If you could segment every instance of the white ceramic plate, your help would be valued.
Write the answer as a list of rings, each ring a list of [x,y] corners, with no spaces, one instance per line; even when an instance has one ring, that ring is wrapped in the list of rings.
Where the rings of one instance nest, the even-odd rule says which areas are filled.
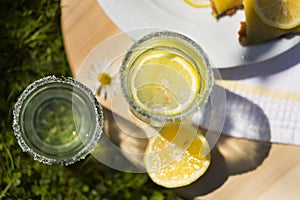
[[[194,8],[185,3],[183,0],[97,0],[106,13],[119,28],[124,32],[151,27],[152,28],[166,29],[179,32],[188,36],[200,44],[215,64],[217,68],[229,68],[264,61],[280,54],[286,51],[296,45],[300,42],[300,36],[296,36],[290,39],[281,39],[259,45],[248,47],[241,46],[238,41],[238,31],[240,27],[240,22],[244,20],[243,10],[238,12],[233,16],[221,18],[218,22],[212,17],[210,8]]]

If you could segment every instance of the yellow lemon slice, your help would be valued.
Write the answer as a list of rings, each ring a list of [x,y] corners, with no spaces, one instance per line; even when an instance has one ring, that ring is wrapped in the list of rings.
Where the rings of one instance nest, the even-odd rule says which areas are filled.
[[[257,14],[265,24],[266,24],[273,27],[283,29],[290,29],[300,25],[300,1],[298,0],[254,0],[254,8]]]
[[[166,127],[161,130],[159,134],[150,138],[144,157],[144,164],[150,178],[156,183],[168,188],[173,188],[187,185],[193,182],[203,175],[210,165],[210,150],[209,145],[205,137],[194,128],[172,126],[174,127]]]
[[[185,2],[194,7],[198,8],[205,7],[209,7],[211,5],[210,0],[184,0]]]
[[[200,83],[200,78],[197,71],[190,62],[183,57],[175,53],[157,50],[154,49],[138,59],[135,63],[136,67],[133,73],[130,86],[133,100],[140,109],[153,114],[159,114],[167,116],[174,116],[181,113],[193,103],[199,91]]]

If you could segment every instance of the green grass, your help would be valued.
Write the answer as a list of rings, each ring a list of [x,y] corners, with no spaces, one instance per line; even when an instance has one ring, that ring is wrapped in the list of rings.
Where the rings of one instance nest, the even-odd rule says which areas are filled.
[[[173,191],[158,186],[151,182],[146,174],[135,174],[119,172],[102,165],[91,156],[86,159],[68,167],[62,166],[51,166],[35,162],[32,157],[22,152],[17,143],[12,130],[12,113],[13,107],[19,95],[31,82],[48,75],[67,76],[71,76],[63,45],[60,23],[60,1],[56,0],[20,0],[16,1],[6,0],[0,0],[0,35],[1,47],[0,62],[0,122],[0,199],[71,199],[129,199],[140,200],[182,199],[173,193]]]

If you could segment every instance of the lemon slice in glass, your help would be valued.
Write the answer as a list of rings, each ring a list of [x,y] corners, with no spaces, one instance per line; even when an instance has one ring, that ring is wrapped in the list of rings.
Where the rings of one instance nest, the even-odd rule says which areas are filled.
[[[160,133],[150,139],[144,155],[144,164],[150,178],[157,184],[169,188],[179,187],[191,184],[205,173],[210,164],[210,147],[205,137],[194,128],[188,127],[176,127],[164,127],[160,132]]]
[[[184,0],[185,2],[194,7],[198,8],[205,7],[209,7],[211,5],[210,0]]]
[[[159,49],[152,49],[147,52],[146,56],[141,56],[135,63],[137,66],[132,76],[131,83],[131,88],[133,101],[143,110],[150,113],[159,114],[167,116],[172,116],[177,115],[188,108],[195,100],[199,91],[200,83],[200,77],[197,71],[193,66],[191,62],[187,60],[183,57],[175,53],[163,51]]]
[[[291,29],[295,27],[300,25],[300,1],[298,0],[254,0],[254,7],[257,14],[264,23],[270,26],[281,29]]]

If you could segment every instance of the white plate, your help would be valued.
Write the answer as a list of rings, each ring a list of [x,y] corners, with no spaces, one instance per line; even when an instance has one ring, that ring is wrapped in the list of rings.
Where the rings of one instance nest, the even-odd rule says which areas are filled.
[[[234,16],[221,18],[218,22],[212,17],[210,8],[194,8],[185,3],[183,0],[97,0],[106,13],[119,28],[124,32],[150,27],[153,28],[166,29],[176,31],[186,35],[190,37],[200,44],[215,64],[217,68],[229,68],[258,62],[266,60],[278,55],[286,51],[296,45],[300,42],[300,36],[296,36],[290,39],[282,39],[262,44],[249,47],[244,47],[239,44],[238,39],[238,31],[240,27],[240,22],[244,20],[243,11],[238,11]]]

